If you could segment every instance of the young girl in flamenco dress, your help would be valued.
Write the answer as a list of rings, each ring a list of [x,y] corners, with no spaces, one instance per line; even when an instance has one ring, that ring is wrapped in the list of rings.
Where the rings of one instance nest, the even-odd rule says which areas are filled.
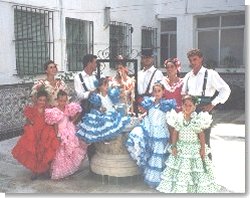
[[[169,132],[166,121],[166,113],[176,106],[176,103],[174,99],[163,99],[164,89],[164,85],[160,82],[156,82],[153,87],[153,97],[144,97],[142,104],[143,108],[147,110],[146,115],[139,126],[136,127],[129,133],[127,142],[126,143],[127,149],[133,159],[136,160],[137,165],[139,166],[143,174],[144,178],[144,182],[152,188],[154,188],[159,184],[160,180],[160,173],[164,170],[165,166],[164,162],[165,162],[168,156],[165,149],[168,144],[169,138]]]
[[[79,125],[79,128],[77,132],[77,136],[78,136],[85,141],[90,144],[90,143],[106,141],[116,137],[123,132],[123,130],[130,121],[130,117],[124,115],[124,112],[117,110],[115,105],[119,103],[120,92],[119,88],[115,88],[109,89],[109,82],[108,78],[101,78],[98,83],[97,88],[97,92],[91,93],[88,99],[92,106],[90,112],[84,115]]]
[[[195,111],[196,103],[195,98],[187,95],[182,100],[183,105],[182,108],[182,112],[177,113],[173,110],[167,115],[168,119],[167,120],[168,124],[174,128],[172,139],[172,145],[168,149],[171,154],[170,155],[166,162],[166,168],[163,172],[161,178],[162,179],[159,185],[156,189],[165,193],[215,193],[219,191],[219,186],[215,182],[213,174],[211,161],[208,157],[209,149],[207,145],[205,145],[205,135],[203,130],[209,127],[212,121],[212,116],[207,113],[209,112],[201,112],[197,114]]]
[[[42,86],[36,94],[35,104],[31,106],[26,106],[24,109],[24,115],[27,119],[27,122],[24,126],[24,132],[13,149],[12,152],[13,157],[17,160],[24,166],[32,171],[31,179],[33,180],[40,176],[44,174],[48,176],[50,168],[51,163],[54,158],[60,143],[56,135],[54,127],[46,123],[44,115],[46,105],[48,98],[48,94]]]
[[[45,120],[48,124],[55,125],[57,130],[57,135],[60,140],[60,146],[56,153],[55,158],[52,162],[51,167],[51,179],[61,179],[70,175],[76,172],[80,167],[82,161],[85,157],[86,152],[87,148],[87,144],[77,138],[75,134],[76,130],[74,122],[80,114],[82,110],[81,106],[78,104],[73,102],[68,104],[68,96],[66,92],[62,90],[60,90],[57,95],[57,106],[53,108],[47,109],[45,111]]]

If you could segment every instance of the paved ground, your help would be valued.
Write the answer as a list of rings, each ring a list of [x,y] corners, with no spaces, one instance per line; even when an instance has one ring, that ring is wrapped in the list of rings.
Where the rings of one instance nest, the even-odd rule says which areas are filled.
[[[0,142],[0,192],[11,193],[158,193],[156,190],[148,188],[143,182],[141,177],[132,177],[119,179],[103,177],[96,175],[90,173],[88,167],[88,161],[83,162],[81,169],[75,174],[62,180],[54,181],[44,178],[33,181],[30,180],[31,173],[15,161],[12,157],[10,153],[18,138],[12,138],[12,139]],[[211,142],[213,157],[214,170],[217,183],[222,186],[222,193],[245,193],[245,118],[244,111],[220,111],[222,110],[216,112],[214,117],[216,121],[212,129]]]

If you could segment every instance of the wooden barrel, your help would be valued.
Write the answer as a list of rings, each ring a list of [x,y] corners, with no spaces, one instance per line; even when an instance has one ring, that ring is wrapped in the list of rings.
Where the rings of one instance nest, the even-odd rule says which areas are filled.
[[[104,142],[94,143],[96,149],[96,153],[94,155],[91,159],[90,163],[91,169],[94,173],[101,175],[106,175],[116,177],[125,177],[137,175],[141,174],[135,162],[130,156],[125,145],[125,143],[127,139],[128,133],[138,124],[138,120],[137,118],[133,118],[130,124],[130,125],[125,128],[124,132],[114,139]]]

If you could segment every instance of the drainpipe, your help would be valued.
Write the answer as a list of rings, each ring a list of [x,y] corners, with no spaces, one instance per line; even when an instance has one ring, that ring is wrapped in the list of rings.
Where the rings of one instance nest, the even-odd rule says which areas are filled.
[[[189,13],[188,12],[188,0],[185,0],[185,14]]]
[[[64,63],[64,52],[63,48],[64,50],[63,35],[64,26],[63,11],[63,0],[59,0],[59,12],[60,24],[59,29],[60,27],[60,38],[61,54],[61,65],[63,70],[66,70],[66,67]]]

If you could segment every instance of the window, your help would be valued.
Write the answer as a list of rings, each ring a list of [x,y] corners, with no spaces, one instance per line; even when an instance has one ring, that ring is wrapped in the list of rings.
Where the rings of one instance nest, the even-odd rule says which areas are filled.
[[[51,11],[35,8],[20,6],[14,6],[14,30],[15,38],[16,64],[17,74],[22,75],[40,74],[45,72],[43,66],[46,61],[50,60],[54,60],[54,47],[53,24],[53,12]]]
[[[116,22],[112,21],[111,23],[110,21],[110,41],[109,39],[110,46],[109,57],[110,59],[114,59],[119,55],[129,58],[131,53],[132,47],[132,32],[133,30],[131,24]],[[110,67],[113,68],[115,68],[115,63],[111,63]]]
[[[93,22],[91,21],[79,20],[81,19],[66,18],[66,41],[67,61],[67,66],[69,71],[78,71],[83,69],[82,60],[83,56],[90,53],[93,53]]]
[[[163,66],[164,61],[169,58],[172,57],[176,57],[177,55],[177,47],[176,24],[176,19],[168,19],[161,22],[161,32],[160,45],[161,51],[160,64]]]
[[[157,28],[145,27],[143,25],[142,30],[142,35],[141,46],[141,50],[146,49],[154,49],[155,52],[157,49]],[[155,59],[155,65],[157,65],[156,60],[157,62],[157,56],[155,55],[154,61]],[[156,54],[158,53],[154,53]]]
[[[197,17],[197,36],[198,48],[200,48],[204,54],[204,59],[205,64],[209,67],[228,68],[238,68],[244,66],[244,33],[245,17],[244,13],[230,13],[232,14],[215,15],[203,16]]]

